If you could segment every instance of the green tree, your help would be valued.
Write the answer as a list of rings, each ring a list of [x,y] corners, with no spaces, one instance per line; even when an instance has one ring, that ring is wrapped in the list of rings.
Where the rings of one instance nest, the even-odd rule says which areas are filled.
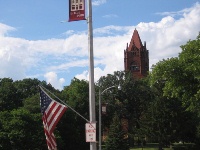
[[[19,93],[20,99],[24,100],[24,99],[32,96],[38,93],[38,86],[41,82],[37,79],[33,79],[28,78],[21,80],[19,80],[15,81],[14,84],[14,85],[17,90],[18,95]]]
[[[124,83],[120,92],[119,98],[125,107],[126,108],[126,112],[125,115],[128,120],[129,126],[129,132],[130,136],[144,137],[146,133],[146,127],[147,129],[146,122],[147,121],[145,116],[146,111],[149,106],[150,102],[151,102],[153,97],[152,92],[150,89],[150,87],[146,79],[140,79],[140,80],[132,78],[131,74],[129,73],[127,74],[126,74]]]
[[[150,137],[155,140],[152,142],[159,142],[159,149],[161,150],[164,146],[168,146],[173,142],[181,141],[186,142],[195,142],[196,138],[195,133],[196,135],[196,128],[199,122],[198,118],[196,113],[188,111],[186,111],[186,107],[182,106],[182,102],[180,99],[170,98],[163,96],[162,87],[157,85],[157,90],[156,87],[151,87],[155,90],[153,91],[155,96],[154,99],[150,104],[147,112],[146,115],[148,122],[148,137]],[[156,83],[160,85],[164,84],[164,82],[162,83]]]
[[[129,150],[129,146],[128,142],[127,133],[124,131],[123,130],[121,123],[121,119],[119,118],[117,114],[115,114],[113,120],[112,124],[110,125],[109,132],[108,136],[105,143],[105,150]]]
[[[156,113],[158,119],[165,115],[161,113],[167,114],[167,112],[170,113],[171,122],[174,130],[177,131],[173,134],[180,140],[193,142],[197,138],[195,137],[197,130],[197,126],[199,123],[199,118],[197,114],[199,111],[199,92],[200,86],[199,82],[200,70],[200,50],[199,52],[200,44],[200,36],[198,36],[196,40],[188,41],[186,45],[181,46],[182,50],[178,57],[160,61],[155,65],[150,75],[150,81],[151,87],[156,88],[156,92],[154,89],[155,98],[151,108],[163,106],[164,108]],[[174,104],[177,106],[176,110],[172,108]],[[167,118],[163,120],[163,124],[169,117],[164,117]]]
[[[0,79],[0,110],[2,111],[7,110],[11,110],[19,107],[22,106],[22,101],[19,97],[19,93],[18,95],[17,90],[12,79],[8,78],[2,78],[4,79]]]
[[[121,72],[117,71],[119,72],[114,72],[114,75],[109,74],[106,76],[102,76],[98,81],[96,84],[96,93],[99,93],[99,88],[102,92],[106,89],[113,86],[116,86],[116,88],[111,88],[108,90],[107,90],[101,95],[102,103],[107,104],[107,115],[102,115],[102,129],[106,128],[110,128],[109,127],[112,122],[112,119],[116,110],[117,109],[121,109],[122,106],[119,105],[117,98],[118,92],[120,91],[118,88],[118,86],[122,87],[121,86],[120,82],[123,80],[120,81],[120,77],[122,77],[124,73],[125,72]],[[96,99],[99,100],[99,96],[100,95],[96,94]],[[100,116],[97,116],[97,120],[98,118]],[[99,103],[96,104],[99,105]],[[97,111],[99,111],[98,108]]]
[[[128,120],[128,129],[129,139],[130,137],[139,136],[145,136],[147,127],[146,125],[145,112],[147,109],[151,101],[153,96],[151,92],[150,87],[147,80],[140,80],[133,78],[131,74],[129,73],[117,71],[112,75],[108,74],[107,76],[104,76],[99,79],[98,84],[98,86],[99,84],[101,89],[105,89],[111,86],[116,86],[116,88],[113,88],[106,92],[102,95],[102,103],[108,103],[107,108],[107,114],[106,116],[102,116],[103,127],[105,128],[109,128],[109,125],[113,122],[111,122],[115,112],[116,112],[121,119],[123,118]],[[128,141],[130,141],[130,145],[134,144],[133,138]],[[119,84],[122,90],[118,90],[117,87]]]
[[[88,150],[89,148],[89,143],[85,143],[85,125],[86,121],[74,112],[71,110],[69,108],[63,116],[57,127],[60,133],[61,137],[64,142],[64,146],[59,148],[59,149],[63,150],[67,149],[69,150],[80,149],[80,146],[82,150]],[[74,78],[69,86],[66,86],[62,92],[62,96],[65,100],[66,103],[85,118],[89,118],[89,85],[87,81],[81,80]]]
[[[45,139],[43,127],[41,119],[41,114],[30,114],[30,112],[26,110],[22,109],[16,109],[18,110],[13,110],[9,112],[8,111],[0,112],[0,147],[5,150],[15,149],[16,150],[25,149],[29,150],[34,149],[46,149],[46,141]]]
[[[38,94],[31,96],[27,97],[29,98],[24,99],[23,104],[23,108],[27,110],[33,114],[35,114],[36,112],[36,114],[41,112],[40,104],[40,100],[39,93]]]
[[[182,51],[177,58],[172,58],[158,62],[154,68],[152,72],[152,82],[156,82],[158,79],[159,76],[161,81],[163,78],[166,82],[164,87],[163,90],[165,96],[169,97],[182,99],[182,104],[192,111],[199,111],[200,103],[200,49],[200,35],[199,35],[196,40],[189,40],[186,44],[181,46],[182,50]]]

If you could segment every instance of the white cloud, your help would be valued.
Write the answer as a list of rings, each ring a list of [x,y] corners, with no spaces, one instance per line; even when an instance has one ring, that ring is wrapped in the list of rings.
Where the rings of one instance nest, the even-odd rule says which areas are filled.
[[[7,77],[13,78],[14,80],[21,79],[27,77],[31,77],[38,76],[34,74],[40,75],[46,71],[49,71],[49,68],[52,68],[52,70],[67,69],[79,65],[85,64],[83,61],[78,64],[77,62],[78,58],[74,56],[84,57],[87,56],[87,41],[87,34],[75,34],[65,39],[53,39],[33,41],[17,38],[2,36],[0,36],[0,60],[2,61],[0,64],[0,78]],[[31,70],[34,71],[35,69],[40,72],[32,74],[26,72]],[[2,33],[6,33],[8,29],[1,28]],[[73,44],[75,40],[80,40],[79,44]],[[67,66],[63,63],[60,64],[60,61],[67,63]]]
[[[142,22],[135,26],[115,26],[113,25],[100,28],[94,29],[94,49],[95,81],[99,80],[99,77],[107,74],[111,74],[115,71],[122,70],[124,69],[124,49],[126,48],[126,44],[130,42],[134,29],[137,29],[141,38],[142,42],[147,41],[147,49],[149,49],[150,61],[150,66],[165,58],[178,56],[178,54],[181,50],[180,45],[185,44],[190,39],[195,39],[200,30],[200,4],[196,3],[193,7],[180,11],[184,12],[177,20],[171,16],[172,15],[163,17],[159,22]],[[38,77],[45,76],[46,80],[52,84],[56,88],[61,89],[64,83],[64,79],[58,75],[62,71],[72,71],[72,68],[77,67],[82,68],[86,71],[80,72],[76,72],[75,76],[80,79],[88,79],[88,71],[86,70],[88,66],[88,37],[85,31],[80,33],[74,33],[74,31],[70,30],[65,33],[69,36],[65,39],[52,39],[32,41],[19,38],[15,38],[7,36],[9,32],[15,30],[15,28],[2,24],[0,24],[0,61],[1,59],[0,68],[0,78],[5,77],[10,77],[14,79],[22,79],[26,77],[34,76]],[[97,1],[102,3],[107,1]],[[78,44],[73,44],[78,40]]]
[[[69,30],[63,34],[66,35],[66,36],[74,34],[76,32],[73,30]]]
[[[160,12],[156,13],[156,14],[164,16],[170,16],[174,17],[177,16],[181,16],[185,14],[186,13],[190,13],[188,12],[192,11],[193,7],[189,8],[188,8],[175,12]],[[198,1],[197,3],[194,5],[198,5]]]
[[[3,36],[5,36],[9,31],[13,31],[16,30],[16,29],[10,26],[0,23],[0,37]]]
[[[160,21],[156,23],[141,23],[137,25],[137,29],[139,30],[139,34],[141,35],[141,39],[147,41],[147,47],[150,51],[150,65],[154,64],[160,60],[165,58],[174,57],[178,56],[178,53],[182,51],[181,50],[180,46],[184,44],[190,39],[195,39],[197,36],[200,30],[200,4],[196,2],[196,5],[189,9],[184,9],[186,13],[183,13],[183,16],[176,20],[173,17],[169,16],[165,17]]]
[[[58,71],[65,70],[66,70],[72,67],[84,67],[88,66],[88,59],[83,59],[79,60],[76,59],[72,60],[71,61],[67,63],[63,63],[59,65],[53,66],[51,66],[47,69],[49,70],[53,70],[57,71],[60,70]]]
[[[125,33],[131,29],[132,29],[132,26],[128,26],[122,27],[124,26],[119,26],[109,25],[111,26],[107,26],[99,28],[94,29],[93,32],[96,36],[100,35],[104,35],[105,37],[105,34],[110,35],[108,36],[113,35],[118,35],[118,34],[123,32],[124,33]]]
[[[87,70],[86,70],[84,71],[82,72],[84,73],[79,74],[78,73],[75,77],[79,79],[88,80],[89,80],[89,74]]]
[[[92,3],[92,5],[97,6],[103,4],[107,2],[107,0],[93,0]]]
[[[142,42],[145,41],[147,42],[147,48],[149,51],[150,63],[150,67],[155,64],[160,60],[172,57],[177,57],[181,51],[180,46],[186,43],[190,39],[195,39],[200,31],[200,4],[196,3],[192,8],[182,10],[182,17],[176,20],[172,16],[168,16],[164,17],[161,21],[157,22],[141,23],[134,27],[128,27],[124,30],[120,27],[110,26],[102,28],[95,30],[95,33],[108,33],[112,35],[112,31],[121,30],[125,31],[125,34],[121,35],[114,36],[100,37],[96,37],[94,40],[95,57],[98,58],[98,63],[104,66],[103,70],[97,66],[94,71],[95,73],[95,79],[97,80],[100,76],[108,74],[113,73],[113,71],[122,70],[124,69],[123,63],[124,55],[123,51],[126,47],[126,43],[129,43],[135,27],[137,29],[140,35]],[[84,79],[89,75],[84,72],[82,75],[78,75]]]
[[[21,60],[17,57],[13,56],[9,51],[8,49],[5,49],[3,52],[1,48],[0,50],[0,61],[1,59],[0,68],[0,77],[7,77],[12,78],[14,74],[14,76],[13,80],[14,79],[16,80],[21,79],[25,77],[25,68],[21,62]]]
[[[102,16],[104,18],[115,18],[119,17],[115,14],[110,14]]]
[[[70,36],[65,39],[53,39],[43,40],[33,41],[29,41],[28,46],[29,50],[33,50],[32,51],[41,53],[47,55],[59,55],[66,54],[70,56],[85,55],[87,55],[87,42],[84,41],[87,41],[87,35],[84,33],[81,34],[74,34]],[[74,44],[74,41],[79,41],[79,44]]]
[[[59,78],[58,80],[57,74],[54,72],[49,72],[45,74],[44,77],[46,78],[46,82],[51,84],[54,88],[61,90],[63,89],[63,85],[65,81],[65,79],[63,78]]]

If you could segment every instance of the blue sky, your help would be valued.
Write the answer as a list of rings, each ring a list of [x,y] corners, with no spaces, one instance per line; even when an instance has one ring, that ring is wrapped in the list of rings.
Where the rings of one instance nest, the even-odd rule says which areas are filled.
[[[0,71],[0,78],[8,77],[14,80],[20,80],[26,78],[37,78],[40,80],[44,80],[52,84],[55,88],[60,89],[69,84],[74,77],[87,80],[88,78],[88,44],[87,37],[88,27],[86,21],[80,21],[60,23],[68,19],[68,0],[18,0],[17,2],[12,0],[0,0]],[[142,42],[146,41],[150,56],[150,65],[155,64],[160,60],[172,57],[176,57],[181,50],[180,45],[184,44],[190,39],[195,39],[200,30],[200,0],[107,0],[92,0],[93,17],[94,49],[94,64],[95,82],[100,77],[107,74],[111,74],[115,71],[119,70],[123,70],[124,49],[126,48],[126,44],[130,42],[135,27],[140,35]]]

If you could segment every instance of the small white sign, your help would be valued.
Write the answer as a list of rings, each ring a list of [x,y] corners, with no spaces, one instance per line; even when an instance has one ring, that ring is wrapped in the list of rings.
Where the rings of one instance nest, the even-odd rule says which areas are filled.
[[[96,142],[96,123],[86,123],[85,127],[86,129],[86,142]]]

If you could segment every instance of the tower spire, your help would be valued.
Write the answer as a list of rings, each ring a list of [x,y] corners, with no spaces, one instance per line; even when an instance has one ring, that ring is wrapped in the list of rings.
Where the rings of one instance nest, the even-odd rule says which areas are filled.
[[[143,45],[140,38],[139,34],[136,28],[135,27],[129,46],[128,44],[125,52],[124,50],[124,66],[125,71],[128,71],[132,73],[133,77],[139,78],[143,78],[143,77],[147,76],[149,69],[149,56],[148,51],[146,48],[146,42],[144,42],[144,47]]]
[[[134,45],[139,49],[143,46],[138,32],[136,29],[135,27],[135,29],[132,36],[129,46],[128,50],[131,51],[133,45]]]

